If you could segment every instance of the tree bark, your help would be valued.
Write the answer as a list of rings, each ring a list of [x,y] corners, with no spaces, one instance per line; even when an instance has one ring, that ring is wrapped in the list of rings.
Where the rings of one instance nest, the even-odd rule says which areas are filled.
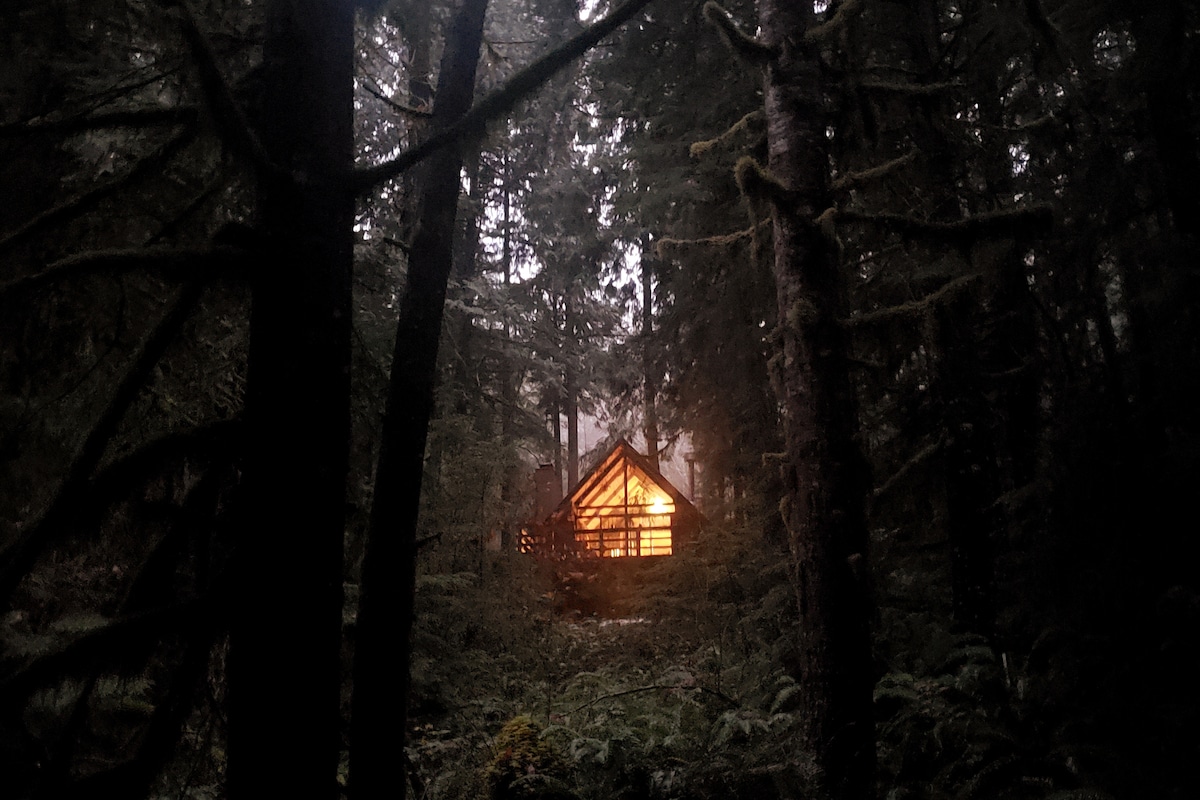
[[[292,797],[337,798],[343,534],[349,441],[350,287],[354,202],[343,180],[353,164],[353,116],[354,16],[352,4],[327,0],[276,0],[268,5],[263,67],[266,84],[263,141],[273,162],[286,174],[264,175],[261,215],[265,236],[262,261],[254,276],[247,406],[249,449],[245,471],[246,515],[234,559],[228,674],[229,717],[227,790],[230,798]]]
[[[352,721],[350,730],[352,795],[356,798],[405,796],[408,784],[401,768],[408,714],[407,697],[410,684],[410,642],[416,574],[418,512],[429,420],[432,414],[438,349],[448,280],[453,264],[452,254],[462,158],[459,148],[443,148],[430,157],[423,170],[416,228],[401,305],[361,581],[353,673]],[[466,112],[472,101],[487,0],[464,0],[453,20],[443,54],[433,115],[433,128],[443,130]]]
[[[657,406],[657,396],[658,378],[653,350],[652,264],[649,252],[650,243],[647,238],[643,243],[640,257],[642,301],[641,326],[643,371],[644,409],[644,434],[647,458],[654,469],[659,470],[659,436]]]
[[[511,228],[512,210],[510,189],[512,180],[509,155],[506,150],[502,155],[503,217],[501,262],[503,266],[505,309],[503,316],[503,353],[499,366],[499,378],[501,382],[501,440],[507,453],[515,440],[515,417],[518,401],[520,377],[513,353],[513,330],[507,305],[512,293],[513,254]],[[501,487],[501,499],[506,512],[501,532],[501,549],[506,552],[513,550],[517,540],[518,526],[516,516],[512,511],[521,494],[517,485],[516,465],[510,457],[504,468]]]
[[[571,293],[573,287],[569,287],[564,298],[565,315],[564,322],[564,336],[569,344],[565,347],[567,362],[565,367],[563,384],[564,388],[564,408],[567,425],[567,492],[571,491],[579,481],[579,439],[578,394],[575,359],[577,349],[574,345],[575,330],[573,304]]]
[[[769,171],[778,313],[776,386],[784,413],[785,453],[782,470],[785,489],[784,518],[788,531],[800,622],[796,670],[803,697],[799,744],[813,754],[822,772],[826,791],[839,798],[871,797],[874,780],[873,682],[869,628],[869,597],[866,585],[865,466],[855,442],[856,411],[840,318],[842,291],[836,247],[813,220],[830,205],[826,92],[818,52],[803,36],[814,24],[813,5],[781,0],[762,0],[759,5],[759,29],[770,54],[765,66],[764,97],[768,135]]]

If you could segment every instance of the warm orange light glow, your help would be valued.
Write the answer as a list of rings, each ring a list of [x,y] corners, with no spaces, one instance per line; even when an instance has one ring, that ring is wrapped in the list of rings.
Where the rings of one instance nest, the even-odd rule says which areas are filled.
[[[658,484],[658,480],[635,461],[624,456],[619,447],[576,489],[571,498],[571,521],[576,541],[586,550],[603,557],[614,558],[671,555],[673,551],[672,526],[677,504],[667,490]]]

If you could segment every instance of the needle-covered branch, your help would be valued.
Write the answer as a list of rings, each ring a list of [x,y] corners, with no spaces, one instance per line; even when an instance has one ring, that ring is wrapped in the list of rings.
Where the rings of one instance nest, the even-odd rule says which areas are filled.
[[[74,513],[81,516],[96,513],[125,494],[141,480],[152,474],[163,465],[182,458],[233,461],[240,450],[240,444],[245,434],[244,422],[240,419],[232,419],[167,434],[149,441],[128,454],[106,465],[91,479],[80,497]]]
[[[119,661],[128,649],[138,644],[159,639],[164,632],[189,627],[211,615],[212,611],[208,604],[196,600],[125,616],[102,623],[54,649],[37,655],[0,682],[0,702],[5,704],[17,702],[42,687],[76,671],[81,667],[92,667],[98,657],[114,662]]]
[[[910,96],[933,96],[945,94],[951,91],[963,88],[961,84],[953,82],[936,82],[923,84],[870,79],[861,81],[857,84],[858,88],[883,94],[892,94]]]
[[[933,442],[920,450],[903,464],[882,483],[873,489],[870,496],[872,502],[884,496],[909,475],[941,450],[947,444],[945,435],[939,437]]]

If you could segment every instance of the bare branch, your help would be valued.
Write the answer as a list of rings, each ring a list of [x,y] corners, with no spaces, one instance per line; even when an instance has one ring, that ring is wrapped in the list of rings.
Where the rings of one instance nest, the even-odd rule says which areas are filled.
[[[603,701],[631,695],[653,691],[671,690],[684,691],[697,691],[714,695],[734,707],[739,706],[738,702],[718,690],[711,689],[698,685],[668,684],[655,684],[620,691],[599,696],[566,712],[567,715],[576,713]]]
[[[406,150],[393,159],[377,166],[355,171],[351,178],[351,187],[360,194],[383,182],[393,179],[441,148],[449,146],[474,133],[491,120],[509,111],[519,102],[649,4],[652,0],[628,0],[610,14],[518,72],[503,87],[477,102],[458,120],[441,129],[425,141]]]
[[[273,161],[252,127],[243,109],[237,101],[222,74],[218,60],[210,42],[202,30],[187,0],[174,0],[173,4],[178,9],[183,33],[199,72],[200,81],[215,122],[225,141],[234,152],[243,153],[248,157],[255,167],[265,174],[292,181],[293,176]]]
[[[376,82],[372,81],[368,83],[364,83],[364,88],[372,95],[396,112],[407,115],[428,118],[432,116],[431,111],[417,108],[400,103],[385,95],[375,83]]]
[[[752,66],[763,66],[775,57],[775,49],[743,31],[728,12],[714,0],[710,0],[703,6],[703,13],[706,20],[716,28],[729,48],[739,57]]]

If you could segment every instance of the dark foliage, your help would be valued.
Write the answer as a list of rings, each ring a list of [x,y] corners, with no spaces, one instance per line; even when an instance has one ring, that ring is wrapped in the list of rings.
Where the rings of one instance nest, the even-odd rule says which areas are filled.
[[[1187,558],[1197,447],[1200,14],[1185,0],[976,2],[843,0],[796,12],[795,4],[656,0],[574,66],[549,76],[596,42],[571,0],[492,0],[479,53],[476,92],[462,79],[455,122],[430,116],[447,97],[437,72],[458,3],[385,2],[300,25],[344,72],[321,69],[278,17],[292,2],[86,3],[0,4],[0,584],[0,795],[7,797],[192,797],[341,794],[348,783],[353,654],[366,623],[387,649],[389,624],[356,617],[373,493],[391,362],[419,356],[425,425],[412,423],[405,555],[416,559],[409,673],[369,664],[390,704],[364,730],[392,750],[368,790],[430,798],[789,798],[822,796],[844,741],[813,715],[839,688],[814,679],[814,605],[831,574],[870,612],[870,654],[854,638],[840,674],[862,706],[873,687],[876,774],[859,792],[890,800],[1195,798],[1200,588]],[[708,526],[694,548],[648,563],[539,563],[510,548],[529,513],[528,472],[540,461],[585,470],[587,417],[602,419],[601,441],[653,428],[667,458],[692,457]],[[449,277],[444,316],[420,346],[395,324],[424,257]],[[799,163],[770,150],[781,133],[809,137]],[[856,626],[839,600],[829,618],[837,636]],[[814,471],[804,457],[822,440],[836,452]],[[443,224],[433,224],[417,202],[438,192]],[[406,169],[435,152],[446,176]],[[372,574],[386,586],[399,567],[387,557]]]

